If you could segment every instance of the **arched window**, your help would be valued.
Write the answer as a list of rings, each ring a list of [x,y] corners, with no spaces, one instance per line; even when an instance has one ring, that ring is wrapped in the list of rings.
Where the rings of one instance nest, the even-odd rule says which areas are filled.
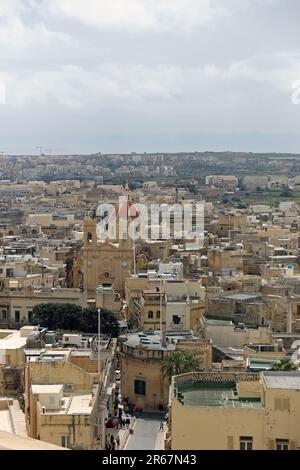
[[[154,311],[149,311],[148,314],[148,319],[153,319],[153,315],[154,317],[153,312]]]
[[[90,244],[93,240],[93,236],[91,232],[90,231],[87,235],[87,240]]]

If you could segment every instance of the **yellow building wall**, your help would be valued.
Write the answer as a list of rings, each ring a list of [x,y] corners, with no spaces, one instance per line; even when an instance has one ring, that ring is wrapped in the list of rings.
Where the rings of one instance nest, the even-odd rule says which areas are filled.
[[[5,365],[15,367],[24,364],[24,347],[16,349],[14,349],[4,350],[4,357]]]
[[[239,436],[253,436],[253,448],[259,450],[264,449],[264,409],[259,410],[253,409],[227,408],[212,407],[210,408],[190,406],[183,406],[176,399],[172,399],[172,450],[239,450]]]
[[[90,373],[97,373],[98,371],[98,359],[91,359],[90,357],[82,356],[75,356],[71,355],[70,359],[71,363],[84,370]],[[105,362],[103,359],[102,361],[100,361],[101,368],[102,370],[105,366]]]
[[[43,415],[38,408],[37,415],[37,433],[40,437],[41,440],[60,446],[62,445],[62,436],[69,436],[70,440],[70,448],[89,450],[95,449],[97,436],[95,434],[95,427],[96,419],[95,412],[90,416],[82,416],[78,415],[74,416],[67,415]]]
[[[30,364],[30,376],[32,384],[72,384],[75,386],[75,390],[83,391],[92,389],[94,381],[93,376],[88,372],[69,362],[63,361],[59,362],[57,361],[50,364],[48,363],[40,363],[36,362]]]
[[[167,404],[169,393],[169,384],[168,379],[164,378],[161,369],[162,365],[162,361],[154,361],[150,359],[143,361],[129,355],[127,356],[121,354],[121,371],[122,375],[121,386],[121,393],[123,398],[127,397],[138,407],[145,409],[158,410],[160,402],[161,403]],[[134,380],[144,380],[146,383],[146,396],[136,395],[134,388]]]
[[[261,392],[259,393],[260,382],[240,382],[238,386],[239,396],[244,397],[262,397],[262,408],[257,409],[243,408],[208,407],[184,406],[174,397],[171,403],[171,427],[172,449],[177,450],[239,450],[239,437],[244,436],[253,436],[253,450],[272,450],[276,448],[276,440],[288,440],[290,450],[297,449],[300,445],[300,431],[299,427],[300,409],[300,395],[298,390],[265,388],[261,387]]]

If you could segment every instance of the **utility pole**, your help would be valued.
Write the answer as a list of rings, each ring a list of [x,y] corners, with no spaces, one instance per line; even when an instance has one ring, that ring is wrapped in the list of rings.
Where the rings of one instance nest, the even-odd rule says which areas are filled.
[[[133,270],[135,276],[136,274],[136,252],[135,237],[133,240]]]
[[[160,329],[161,341],[163,344],[163,330],[162,313],[162,309],[163,305],[162,300],[162,279],[160,276]]]
[[[99,381],[99,385],[100,383],[101,365],[101,310],[99,307],[98,312],[98,365]]]
[[[290,299],[289,298],[288,302],[287,323],[287,333],[292,333],[292,303]]]

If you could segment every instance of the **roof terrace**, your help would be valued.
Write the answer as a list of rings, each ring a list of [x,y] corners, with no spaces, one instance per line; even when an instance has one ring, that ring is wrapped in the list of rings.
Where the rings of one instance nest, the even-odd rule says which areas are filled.
[[[256,398],[241,398],[239,397],[235,383],[215,383],[203,382],[205,383],[183,384],[178,386],[177,391],[177,397],[182,404],[186,406],[211,407],[240,408],[262,408],[261,400]]]
[[[211,407],[259,409],[263,407],[260,397],[260,393],[256,393],[259,388],[259,374],[255,373],[237,372],[208,373],[192,372],[193,373],[181,374],[172,378],[171,398],[175,398],[184,406]],[[242,388],[238,385],[243,382]]]

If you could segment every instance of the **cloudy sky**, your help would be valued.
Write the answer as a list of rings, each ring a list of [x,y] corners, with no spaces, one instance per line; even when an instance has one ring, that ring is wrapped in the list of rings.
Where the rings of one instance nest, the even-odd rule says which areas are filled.
[[[53,147],[58,153],[79,152],[123,152],[203,150],[283,151],[300,153],[300,106],[292,103],[292,95],[300,102],[300,93],[293,86],[300,88],[300,0],[0,0],[0,101],[6,96],[6,104],[0,104],[0,152],[13,153],[36,153],[38,146]]]

